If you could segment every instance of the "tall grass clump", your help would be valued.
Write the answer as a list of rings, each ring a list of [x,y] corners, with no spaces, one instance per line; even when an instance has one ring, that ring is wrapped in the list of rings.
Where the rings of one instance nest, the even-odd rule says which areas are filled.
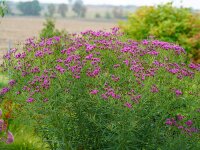
[[[150,150],[161,149],[200,149],[200,143],[199,133],[200,125],[200,92],[198,86],[200,83],[200,64],[186,63],[185,58],[186,54],[184,49],[176,44],[164,42],[155,39],[143,40],[138,42],[124,38],[123,34],[118,31],[118,28],[114,28],[109,32],[88,30],[79,34],[74,34],[62,37],[56,36],[46,39],[39,40],[31,38],[27,40],[22,49],[14,49],[9,53],[5,55],[4,68],[5,71],[9,68],[12,80],[9,81],[9,86],[1,89],[1,97],[3,101],[12,100],[12,118],[19,121],[24,124],[28,124],[34,128],[36,132],[51,149],[114,149],[146,149]]]
[[[172,3],[167,3],[167,4],[155,6],[147,6],[139,8],[134,14],[130,14],[127,22],[121,22],[120,26],[122,30],[126,33],[128,37],[137,40],[141,40],[146,38],[151,35],[155,37],[160,40],[174,43],[179,44],[187,51],[189,58],[193,58],[192,59],[200,64],[200,48],[199,44],[200,26],[200,22],[199,15],[194,12],[188,8],[177,8],[172,6]]]

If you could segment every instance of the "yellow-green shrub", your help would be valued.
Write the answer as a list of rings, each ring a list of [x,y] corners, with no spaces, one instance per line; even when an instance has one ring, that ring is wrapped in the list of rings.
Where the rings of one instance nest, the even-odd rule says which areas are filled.
[[[172,3],[168,3],[164,5],[160,5],[156,7],[152,6],[148,7],[142,7],[137,10],[136,13],[130,15],[127,22],[123,22],[119,24],[122,30],[126,33],[129,38],[134,38],[132,39],[140,40],[146,38],[151,35],[155,36],[158,39],[165,41],[178,43],[178,44],[182,45],[189,54],[189,56],[196,60],[200,61],[200,56],[197,55],[199,50],[200,50],[199,45],[198,35],[200,34],[200,20],[198,15],[197,17],[197,14],[192,13],[190,9],[184,8],[177,8],[172,6]]]

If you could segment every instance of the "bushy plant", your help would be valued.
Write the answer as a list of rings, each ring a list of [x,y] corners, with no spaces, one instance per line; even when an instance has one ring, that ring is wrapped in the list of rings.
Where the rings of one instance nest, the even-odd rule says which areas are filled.
[[[14,49],[9,53],[4,56],[5,60],[4,69],[10,68],[11,74],[11,80],[8,87],[1,90],[1,94],[2,98],[12,100],[14,108],[12,112],[13,117],[31,125],[35,128],[37,132],[49,146],[50,149],[120,149],[146,149],[150,150],[161,149],[200,149],[199,137],[200,121],[200,98],[198,85],[200,84],[200,65],[192,63],[185,64],[185,53],[184,49],[177,45],[152,39],[137,42],[132,40],[126,40],[122,33],[118,32],[118,28],[113,28],[111,32],[95,31],[90,30],[83,32],[79,35],[75,34],[65,37],[55,36],[51,38],[39,40],[35,39],[28,39],[23,47],[23,51]]]
[[[199,63],[200,61],[200,57],[199,53],[200,49],[199,44],[199,40],[195,38],[200,34],[200,20],[198,16],[196,14],[192,13],[190,9],[184,8],[177,8],[172,6],[172,3],[168,3],[164,5],[158,5],[157,7],[149,6],[139,8],[134,14],[130,14],[129,19],[128,17],[128,22],[124,22],[120,24],[121,27],[123,31],[127,34],[129,38],[132,38],[137,40],[141,40],[146,38],[151,35],[155,36],[158,39],[163,41],[172,42],[179,44],[188,52],[189,56]]]
[[[4,0],[1,0],[0,3],[0,16],[3,17],[4,17],[4,16],[7,11],[7,7]]]
[[[50,38],[54,36],[60,36],[66,33],[64,32],[66,31],[60,31],[57,29],[56,29],[55,25],[55,21],[51,18],[46,18],[46,20],[44,24],[42,25],[44,26],[42,30],[43,31],[41,31],[39,36],[41,37],[39,38]]]

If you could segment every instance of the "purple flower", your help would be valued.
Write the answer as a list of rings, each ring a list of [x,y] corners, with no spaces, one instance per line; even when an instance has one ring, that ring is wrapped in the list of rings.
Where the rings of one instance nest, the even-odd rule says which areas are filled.
[[[183,129],[185,127],[181,126],[178,126],[178,129]]]
[[[93,90],[89,93],[95,95],[100,91],[96,90]]]
[[[142,43],[143,45],[147,45],[148,43],[148,41],[147,40],[143,40]]]
[[[189,66],[189,68],[193,69],[197,69],[198,67],[196,64],[192,63],[190,63]]]
[[[170,118],[168,119],[167,119],[165,123],[167,125],[171,125],[169,126],[173,125],[173,123]]]
[[[178,113],[177,118],[179,121],[183,119],[185,117],[180,114],[179,115]]]
[[[181,91],[177,89],[176,91],[175,89],[176,96],[179,96],[183,94],[182,91]]]
[[[36,51],[35,56],[36,57],[43,57],[44,53],[41,51]]]
[[[159,90],[156,85],[152,85],[151,90],[152,93],[156,93],[160,91]]]
[[[21,53],[19,53],[15,55],[15,57],[16,59],[21,57]]]
[[[48,98],[44,98],[43,102],[47,102],[48,100]]]
[[[120,64],[117,64],[113,65],[114,68],[116,68],[120,67]]]
[[[191,126],[193,124],[192,120],[188,120],[187,122],[184,123],[188,126]]]
[[[13,134],[9,131],[8,130],[6,143],[9,144],[13,143],[14,142],[14,138]]]
[[[106,94],[102,94],[101,97],[104,99],[108,99],[108,96]]]
[[[15,80],[11,80],[7,83],[11,86],[14,86],[16,82]]]
[[[1,96],[2,95],[4,95],[8,92],[9,92],[10,89],[6,87],[4,88],[0,91]]]
[[[129,60],[125,60],[123,61],[128,67],[129,64]]]
[[[17,91],[16,94],[19,95],[21,94],[21,91]]]
[[[32,103],[34,100],[34,98],[28,98],[27,101],[28,103]]]
[[[85,57],[86,60],[91,60],[93,58],[93,54],[90,54]]]
[[[88,52],[92,50],[97,46],[93,45],[86,44],[86,52]]]
[[[132,108],[132,104],[128,102],[127,102],[123,105],[129,108]]]
[[[65,73],[65,69],[58,65],[55,67],[61,74],[64,74]]]

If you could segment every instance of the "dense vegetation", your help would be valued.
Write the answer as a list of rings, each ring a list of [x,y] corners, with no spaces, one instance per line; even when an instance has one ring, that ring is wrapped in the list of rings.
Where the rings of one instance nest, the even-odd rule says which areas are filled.
[[[90,30],[83,32],[79,35],[75,34],[64,36],[56,36],[39,40],[30,38],[21,47],[24,49],[14,49],[9,53],[5,55],[4,70],[10,69],[11,79],[8,86],[1,90],[1,96],[4,100],[2,106],[6,104],[10,107],[4,107],[3,113],[9,111],[10,115],[5,119],[18,121],[22,124],[31,125],[50,149],[146,149],[150,150],[159,149],[200,149],[199,128],[200,130],[200,103],[199,98],[200,98],[198,85],[200,84],[200,65],[192,63],[185,63],[186,54],[184,49],[176,44],[164,42],[155,39],[143,40],[138,42],[125,39],[122,33],[118,32],[118,28],[113,28],[111,32],[95,31]]]
[[[156,37],[157,39],[165,41],[172,42],[179,44],[188,52],[189,56],[193,58],[196,62],[200,63],[200,46],[199,42],[200,32],[200,17],[192,13],[190,9],[184,8],[177,8],[172,6],[172,3],[168,3],[168,4],[156,6],[156,7],[151,6],[149,7],[142,7],[137,10],[136,13],[130,15],[128,21],[129,22],[121,23],[121,27],[123,31],[127,34],[129,38],[132,38],[136,40],[140,40],[145,39],[149,36],[151,35]]]
[[[0,17],[3,17],[5,14],[7,10],[6,8],[7,8],[5,4],[5,1],[0,1]]]

